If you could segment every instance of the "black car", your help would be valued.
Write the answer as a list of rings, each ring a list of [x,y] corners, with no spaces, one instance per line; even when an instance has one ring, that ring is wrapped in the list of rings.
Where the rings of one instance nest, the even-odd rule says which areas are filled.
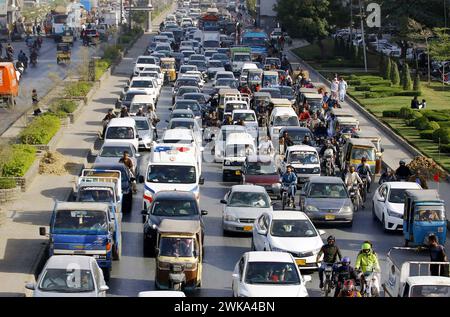
[[[120,163],[113,163],[109,164],[103,163],[98,164],[94,164],[92,169],[99,170],[119,170],[121,173],[122,200],[122,212],[131,212],[132,208],[132,197],[133,199],[132,182],[135,180],[129,170],[124,164]]]
[[[126,106],[129,109],[134,96],[137,95],[144,95],[146,94],[145,91],[141,91],[131,90],[132,91],[127,91],[123,97],[119,97],[116,102],[115,107],[116,109],[120,109],[122,106]]]
[[[200,209],[198,202],[193,192],[185,191],[161,191],[156,193],[152,202],[148,210],[143,210],[142,212],[144,224],[144,254],[153,254],[155,249],[156,242],[157,228],[163,219],[192,220],[199,220],[202,228],[202,242],[204,237],[205,225],[202,216],[207,215],[209,212]]]
[[[288,132],[289,137],[290,137],[294,144],[295,145],[301,145],[306,135],[309,136],[310,140],[311,140],[312,146],[316,146],[315,141],[313,134],[309,128],[303,127],[285,127],[280,130],[279,135],[280,140],[282,136],[283,136],[284,132]]]

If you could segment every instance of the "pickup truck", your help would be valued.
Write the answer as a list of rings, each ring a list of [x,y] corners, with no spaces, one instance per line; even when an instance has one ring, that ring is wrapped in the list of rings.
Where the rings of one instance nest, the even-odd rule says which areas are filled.
[[[121,241],[120,226],[118,226],[118,216],[116,213],[113,218],[109,203],[85,202],[60,202],[56,201],[49,225],[49,256],[56,255],[82,255],[93,256],[104,272],[104,277],[107,282],[109,280],[113,259],[120,259]],[[40,227],[40,235],[47,236],[46,227]]]
[[[430,276],[430,265],[442,265],[450,266],[450,262],[429,262],[430,258],[429,253],[421,248],[393,247],[388,251],[385,271],[387,275],[382,284],[385,293],[385,297],[450,297],[450,277],[438,276]]]

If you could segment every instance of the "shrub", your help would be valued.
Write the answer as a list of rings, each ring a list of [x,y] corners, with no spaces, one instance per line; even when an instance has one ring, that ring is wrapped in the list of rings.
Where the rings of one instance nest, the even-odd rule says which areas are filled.
[[[56,114],[60,113],[63,114],[72,113],[76,110],[77,106],[76,102],[73,100],[72,100],[61,99],[54,103],[53,107],[52,107]]]
[[[433,132],[435,131],[431,130],[424,130],[419,133],[421,139],[433,140]]]
[[[121,46],[117,45],[112,45],[105,48],[103,55],[103,60],[107,61],[110,63],[111,63],[115,61],[119,58],[121,49]]]
[[[433,134],[433,139],[435,142],[439,142],[442,144],[446,144],[450,143],[450,128],[441,128],[439,129],[434,131]]]
[[[0,189],[11,189],[16,187],[16,181],[14,179],[8,178],[0,178]]]
[[[444,144],[439,146],[441,147],[439,148],[440,152],[445,153],[450,153],[450,144]]]
[[[390,80],[391,63],[391,59],[389,58],[387,58],[385,63],[384,66],[383,78],[386,80]]]
[[[395,93],[395,96],[407,96],[411,97],[418,96],[422,95],[422,92],[420,91],[399,91]]]
[[[413,88],[414,92],[415,90],[416,92],[421,90],[420,77],[419,73],[418,72],[417,70],[414,78]]]
[[[95,63],[95,79],[97,80],[101,79],[100,78],[106,71],[111,65],[111,63],[110,61],[105,59],[100,59],[102,60],[96,60]]]
[[[385,71],[385,66],[386,58],[384,55],[380,57],[379,62],[378,68],[380,76],[383,76]]]
[[[422,116],[414,120],[413,125],[419,130],[425,130],[429,129],[429,120],[425,117]]]
[[[384,117],[393,118],[398,118],[400,114],[400,111],[398,110],[386,110],[382,112],[382,116]]]
[[[92,84],[88,82],[87,82],[77,81],[79,82],[74,82],[70,83],[66,86],[64,90],[67,97],[84,97],[90,90],[92,86]]]
[[[355,91],[370,91],[371,89],[371,87],[367,85],[363,85],[365,86],[357,86],[355,87]]]
[[[429,125],[428,129],[431,130],[435,131],[436,130],[440,129],[440,126],[438,122],[434,121],[430,121],[429,124]]]
[[[347,81],[348,85],[353,86],[359,86],[363,83],[362,82],[361,80],[349,80]]]
[[[120,44],[121,43],[124,44],[128,44],[132,42],[133,38],[131,35],[120,35],[118,40]]]
[[[391,81],[393,85],[398,85],[400,82],[400,76],[397,63],[395,62],[393,62],[391,66],[391,68],[390,81]]]
[[[31,124],[22,131],[19,136],[22,144],[33,144],[31,145],[47,144],[56,133],[59,129],[61,124],[60,119],[54,115],[48,114],[37,117],[33,120]]]
[[[414,111],[413,110],[407,107],[402,107],[400,110],[400,114],[399,116],[404,119],[409,119],[413,118],[414,114],[413,115]]]
[[[401,83],[402,88],[403,86],[403,90],[410,91],[408,90],[412,90],[413,87],[410,72],[409,67],[407,63],[404,63],[402,70]]]
[[[4,177],[21,177],[25,175],[29,168],[33,163],[35,158],[36,150],[35,148],[29,145],[17,144],[12,146],[12,153],[8,160],[2,165],[2,169],[1,174]]]
[[[445,113],[434,110],[424,110],[420,112],[425,116],[431,121],[436,121],[441,122],[446,121],[450,121],[450,114]]]

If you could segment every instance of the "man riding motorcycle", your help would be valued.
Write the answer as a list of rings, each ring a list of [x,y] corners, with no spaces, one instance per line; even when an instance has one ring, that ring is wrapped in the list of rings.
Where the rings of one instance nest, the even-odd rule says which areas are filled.
[[[400,160],[399,165],[399,166],[395,172],[395,176],[396,176],[398,180],[407,180],[413,175],[410,169],[406,166],[406,162],[404,160]]]
[[[367,163],[367,159],[366,157],[362,157],[361,159],[361,163],[357,166],[356,170],[361,178],[361,179],[366,178],[367,182],[367,192],[370,193],[370,187],[372,179],[372,173],[370,167]]]
[[[335,147],[331,142],[330,140],[327,140],[326,143],[321,149],[319,153],[320,157],[324,158],[323,159],[322,164],[322,169],[326,171],[326,164],[327,158],[331,158],[332,169],[333,173],[335,169],[335,165],[334,162],[336,157],[337,151]]]
[[[373,287],[377,290],[375,295],[378,295],[380,291],[380,274],[381,270],[379,264],[378,258],[376,254],[373,250],[371,244],[367,242],[364,242],[361,247],[361,252],[358,254],[355,265],[355,270],[360,271],[359,277],[361,281],[361,292],[363,292],[365,284],[365,277],[369,275],[373,272],[375,272],[374,279],[374,283]]]
[[[347,187],[348,192],[352,191],[354,186],[357,185],[357,188],[359,189],[359,186],[363,184],[363,182],[359,175],[356,171],[354,166],[350,166],[349,170],[345,177],[345,181],[344,181]],[[364,208],[360,192],[358,189],[356,192],[357,197],[358,205],[362,205],[362,208]]]
[[[288,198],[292,200],[293,202],[293,208],[295,208],[295,200],[294,198],[296,193],[297,187],[297,178],[296,174],[292,171],[294,171],[293,167],[289,165],[286,169],[286,173],[283,174],[282,179],[282,188],[287,191],[288,195]]]
[[[336,268],[334,272],[334,275],[336,283],[335,294],[334,296],[337,297],[345,284],[348,280],[352,281],[352,282],[357,280],[357,274],[356,274],[354,269],[350,264],[351,262],[349,257],[344,257],[341,262],[342,265]]]
[[[348,280],[344,282],[343,288],[339,293],[337,296],[338,297],[362,297],[359,291],[355,290],[355,288],[353,280]]]
[[[320,258],[323,253],[323,260],[318,270],[320,283],[319,287],[322,289],[324,285],[323,282],[323,273],[327,265],[333,264],[337,262],[337,258],[342,259],[342,256],[339,247],[335,243],[335,237],[330,235],[327,239],[327,243],[322,246],[316,258],[316,262],[319,263]]]

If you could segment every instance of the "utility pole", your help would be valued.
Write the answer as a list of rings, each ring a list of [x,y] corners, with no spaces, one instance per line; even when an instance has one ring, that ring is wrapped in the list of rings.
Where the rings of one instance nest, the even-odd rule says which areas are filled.
[[[366,45],[365,41],[364,24],[364,16],[362,7],[361,2],[361,0],[359,0],[360,15],[361,23],[362,40],[364,57],[365,70],[366,74],[368,71],[367,62]]]
[[[353,0],[350,0],[350,41],[353,41],[353,30],[352,32],[353,24]]]
[[[123,21],[123,0],[120,0],[120,25],[122,25]]]

